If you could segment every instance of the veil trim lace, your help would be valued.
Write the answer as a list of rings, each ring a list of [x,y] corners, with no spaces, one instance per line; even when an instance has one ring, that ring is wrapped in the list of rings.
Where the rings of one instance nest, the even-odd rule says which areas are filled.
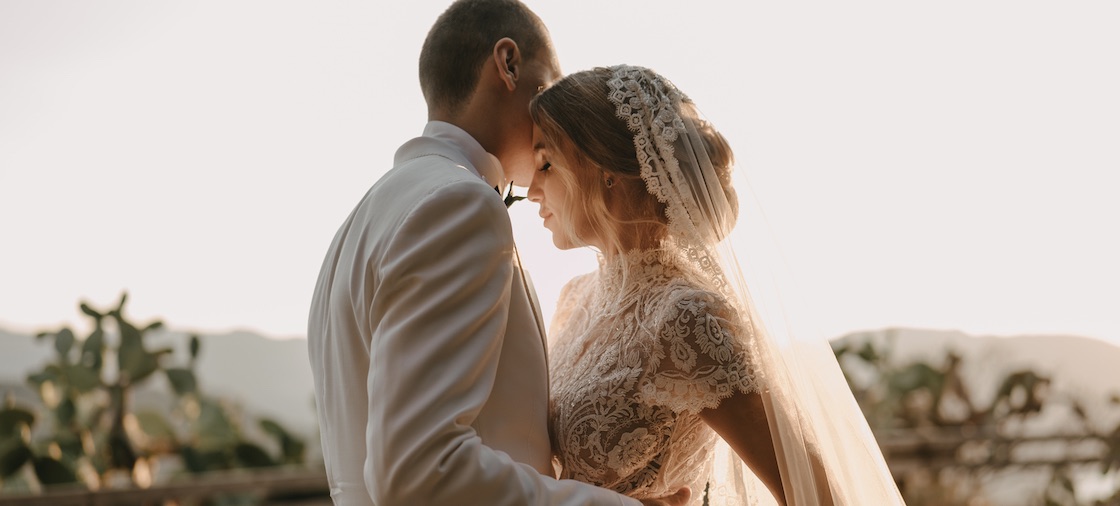
[[[614,67],[613,77],[608,82],[610,99],[616,106],[616,113],[634,135],[634,143],[642,177],[648,191],[666,206],[669,233],[689,261],[701,271],[716,290],[730,296],[727,280],[718,264],[718,257],[712,246],[713,239],[727,231],[703,226],[709,222],[702,212],[705,207],[727,206],[726,198],[706,191],[702,196],[693,191],[687,178],[683,174],[675,145],[685,141],[699,141],[696,127],[676,113],[682,102],[689,102],[688,98],[668,80],[652,78],[647,69],[625,65]],[[690,143],[688,147],[704,152],[703,146],[694,146]],[[700,199],[711,199],[707,206],[701,205]],[[697,159],[694,163],[701,164],[704,160]]]
[[[787,504],[798,506],[904,504],[872,434],[849,389],[826,342],[797,342],[786,330],[780,335],[771,335],[763,321],[772,321],[771,314],[762,319],[747,289],[737,253],[727,237],[733,225],[737,208],[723,188],[729,168],[715,167],[701,137],[701,122],[690,100],[669,81],[646,68],[624,65],[609,68],[608,94],[617,114],[634,136],[634,144],[643,179],[649,192],[666,206],[669,240],[715,292],[725,295],[738,314],[741,339],[753,349],[760,388],[779,463]],[[710,504],[758,504],[765,489],[724,443],[710,481]]]

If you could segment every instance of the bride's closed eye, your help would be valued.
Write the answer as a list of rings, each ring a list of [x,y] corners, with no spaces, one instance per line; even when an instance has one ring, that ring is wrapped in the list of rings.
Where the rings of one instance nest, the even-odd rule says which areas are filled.
[[[545,162],[538,170],[538,171],[543,172],[547,172],[551,167],[551,163],[547,162]]]

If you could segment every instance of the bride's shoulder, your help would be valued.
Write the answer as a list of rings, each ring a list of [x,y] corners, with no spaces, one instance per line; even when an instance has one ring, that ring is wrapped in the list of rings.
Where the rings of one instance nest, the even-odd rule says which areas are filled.
[[[568,298],[587,291],[587,289],[593,285],[595,278],[595,272],[589,272],[574,277],[570,280],[561,288],[560,297],[562,299]]]
[[[574,306],[581,305],[592,292],[595,281],[594,273],[586,273],[573,278],[563,285],[558,296],[558,310],[563,311]]]
[[[735,309],[725,295],[685,279],[679,279],[668,283],[664,300],[667,305],[676,309],[678,313],[684,311],[695,315],[704,314],[729,319],[736,315]]]
[[[567,282],[562,288],[557,301],[556,308],[549,330],[549,335],[554,336],[562,333],[563,329],[580,309],[587,306],[587,300],[591,291],[590,287],[593,280],[591,274],[585,274],[576,277]]]

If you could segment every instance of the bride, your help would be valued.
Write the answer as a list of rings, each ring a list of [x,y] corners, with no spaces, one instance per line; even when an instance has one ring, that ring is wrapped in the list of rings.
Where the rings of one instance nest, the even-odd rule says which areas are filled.
[[[600,269],[573,280],[563,289],[551,332],[555,345],[550,355],[553,439],[562,477],[581,480],[638,498],[665,497],[686,486],[693,492],[690,504],[864,505],[903,504],[873,438],[830,353],[783,346],[767,333],[742,283],[735,256],[725,240],[738,216],[738,199],[731,183],[732,153],[725,139],[700,116],[693,103],[662,76],[642,67],[616,66],[572,74],[543,91],[531,104],[539,168],[528,191],[559,249],[590,246],[600,251]]]

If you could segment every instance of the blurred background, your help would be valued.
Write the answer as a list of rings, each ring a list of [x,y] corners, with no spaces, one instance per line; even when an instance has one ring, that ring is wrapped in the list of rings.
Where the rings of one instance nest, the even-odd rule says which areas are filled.
[[[1114,197],[1120,162],[1120,6],[1113,2],[948,1],[925,5],[875,1],[728,5],[719,1],[529,1],[550,28],[564,72],[624,62],[649,66],[674,80],[728,138],[737,154],[745,213],[737,240],[768,244],[769,255],[747,260],[782,273],[778,297],[792,302],[799,337],[830,340],[911,504],[1118,504],[1120,450],[1120,266],[1120,200]],[[373,182],[390,167],[397,146],[420,133],[427,118],[415,74],[422,38],[448,2],[266,1],[6,1],[0,2],[0,380],[0,501],[71,488],[170,490],[190,475],[222,494],[178,501],[321,501],[322,483],[304,335],[311,290],[327,247],[341,222]],[[547,319],[564,282],[597,266],[592,250],[555,251],[532,203],[522,201],[510,210],[522,256],[536,283]]]

